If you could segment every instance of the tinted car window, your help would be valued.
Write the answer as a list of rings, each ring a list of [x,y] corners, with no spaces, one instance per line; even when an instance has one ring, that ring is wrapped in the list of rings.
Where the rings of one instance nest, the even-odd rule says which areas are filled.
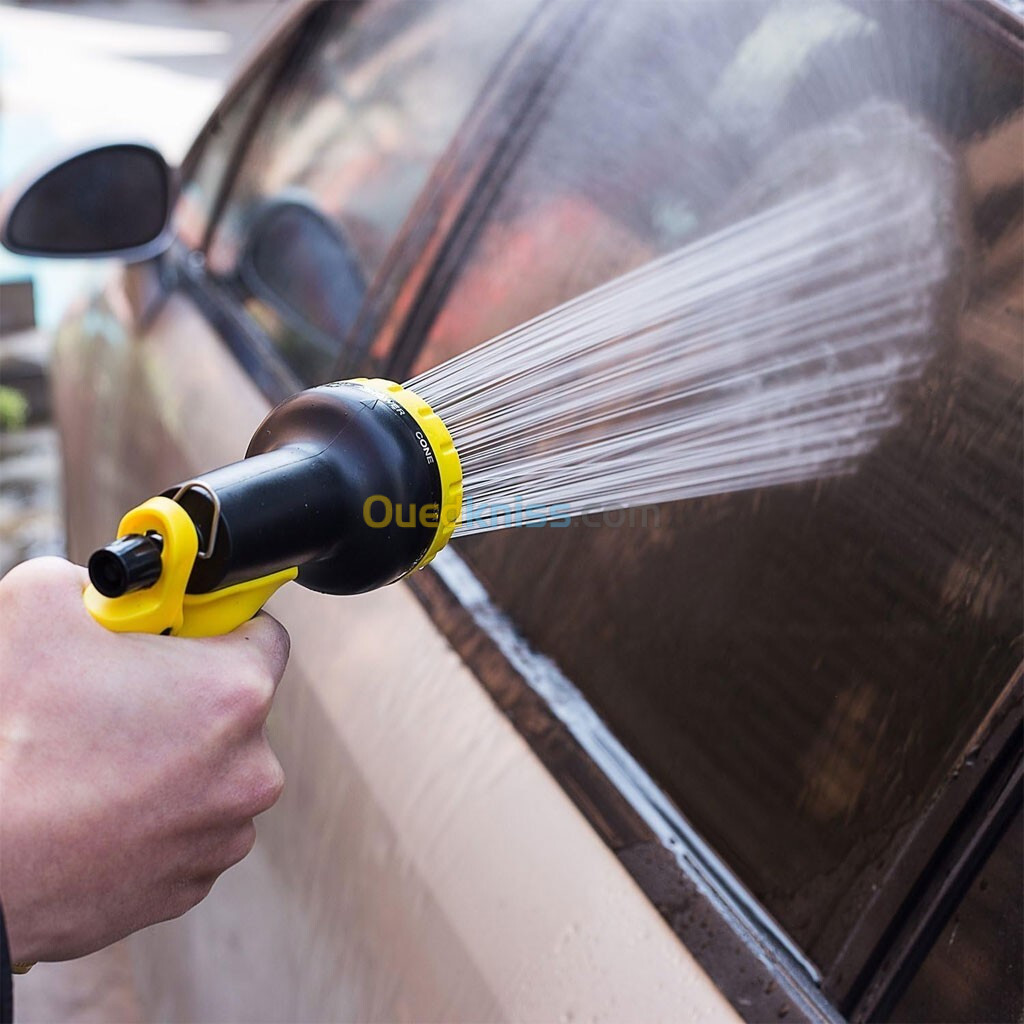
[[[870,147],[844,147],[844,124],[873,116],[874,103],[941,138],[962,160],[959,202],[966,213],[964,271],[935,334],[937,356],[908,394],[902,421],[850,476],[672,504],[616,529],[578,521],[572,528],[499,531],[455,543],[528,640],[579,686],[613,730],[785,928],[826,972],[839,961],[865,907],[881,888],[909,830],[930,803],[963,745],[1019,662],[1021,610],[1020,266],[1021,166],[1020,70],[938,4],[618,4],[605,14],[505,184],[413,369],[417,372],[758,208],[767,167],[788,166],[781,190],[828,175],[818,160],[801,165],[795,139],[822,138],[833,166],[887,158]]]
[[[177,234],[190,249],[197,249],[202,246],[228,174],[231,160],[251,119],[282,59],[282,53],[276,53],[259,68],[240,92],[215,113],[197,144],[197,152],[190,154],[191,166],[185,168],[186,175],[174,214],[174,227]]]
[[[376,273],[440,154],[445,150],[492,68],[535,4],[526,0],[489,5],[485,14],[473,0],[440,0],[422,3],[327,4],[315,13],[273,96],[245,155],[207,256],[209,269],[236,289],[251,315],[271,334],[285,359],[305,383],[325,379],[339,355],[340,343],[353,321],[369,279]],[[302,259],[301,276],[293,266]],[[315,215],[302,216],[301,205]]]

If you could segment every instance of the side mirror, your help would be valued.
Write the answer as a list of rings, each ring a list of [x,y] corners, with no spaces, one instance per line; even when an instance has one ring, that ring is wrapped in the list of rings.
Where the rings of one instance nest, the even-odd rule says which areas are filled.
[[[165,249],[169,241],[168,227],[172,203],[172,174],[160,152],[143,144],[124,143],[102,146],[73,155],[46,170],[15,195],[10,206],[5,209],[0,230],[0,243],[11,252],[33,256],[60,257],[115,257],[129,261],[147,260]]]

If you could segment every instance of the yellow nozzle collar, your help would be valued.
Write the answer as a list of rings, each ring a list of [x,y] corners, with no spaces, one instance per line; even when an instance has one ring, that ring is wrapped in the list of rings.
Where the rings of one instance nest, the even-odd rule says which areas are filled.
[[[409,389],[389,380],[359,378],[354,381],[387,397],[398,404],[410,414],[422,430],[434,453],[440,478],[441,498],[438,527],[431,545],[412,571],[420,569],[427,565],[449,541],[461,517],[463,490],[461,463],[450,433],[441,419],[422,398]]]

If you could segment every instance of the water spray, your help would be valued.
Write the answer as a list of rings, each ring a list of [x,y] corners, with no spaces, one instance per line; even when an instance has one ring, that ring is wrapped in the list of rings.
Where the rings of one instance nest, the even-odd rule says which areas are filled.
[[[843,172],[595,290],[406,382],[360,379],[319,386],[285,400],[260,425],[243,460],[178,484],[125,515],[114,542],[91,555],[85,602],[94,619],[114,630],[199,636],[225,633],[253,616],[278,587],[291,580],[326,594],[356,594],[390,584],[425,566],[454,536],[522,524],[509,510],[529,502],[530,522],[850,473],[900,418],[903,386],[920,376],[934,352],[932,329],[936,291],[949,274],[949,174],[942,151],[926,137],[919,148],[932,172],[927,189],[898,166],[875,173]]]

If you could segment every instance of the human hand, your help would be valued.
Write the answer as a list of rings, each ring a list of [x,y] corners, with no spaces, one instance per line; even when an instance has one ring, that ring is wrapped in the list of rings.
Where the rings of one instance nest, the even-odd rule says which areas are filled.
[[[0,889],[13,961],[60,960],[85,955],[150,924],[181,915],[203,899],[220,873],[246,856],[255,841],[253,818],[278,800],[284,775],[267,741],[263,727],[290,650],[286,631],[264,613],[227,635],[203,640],[108,632],[94,622],[83,607],[86,571],[63,560],[46,557],[21,564],[0,581]]]

